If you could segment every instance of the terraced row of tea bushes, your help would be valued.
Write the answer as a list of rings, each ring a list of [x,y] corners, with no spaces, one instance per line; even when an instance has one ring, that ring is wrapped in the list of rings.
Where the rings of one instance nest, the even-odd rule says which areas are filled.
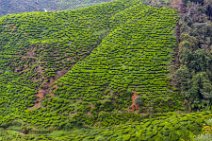
[[[198,113],[183,114],[177,113],[169,113],[161,115],[155,116],[157,117],[146,119],[141,120],[143,121],[137,122],[133,121],[124,123],[117,126],[106,127],[102,128],[95,128],[73,129],[70,131],[54,131],[49,133],[45,133],[37,134],[32,132],[27,135],[20,135],[18,130],[15,133],[14,127],[5,131],[1,133],[5,141],[10,138],[14,139],[16,136],[16,140],[22,140],[20,141],[29,140],[36,140],[63,141],[71,140],[75,141],[94,140],[100,141],[109,140],[114,141],[112,140],[129,141],[127,140],[134,141],[138,141],[147,140],[149,141],[162,140],[166,141],[185,140],[187,141],[192,140],[199,134],[200,134],[203,126],[209,126],[208,122],[212,115],[211,112],[202,112]]]
[[[57,1],[57,8],[55,9],[60,10],[69,9],[74,8],[83,7],[96,4],[99,3],[106,2],[115,1],[113,0],[76,0],[78,1],[74,0],[76,1],[70,0],[60,0],[62,1]]]
[[[38,11],[42,11],[49,10],[47,11],[60,10],[71,9],[80,7],[84,7],[95,4],[104,2],[113,1],[111,0],[58,0],[50,0],[52,1],[46,0],[38,1],[30,0],[24,1],[26,0],[18,0],[20,1],[12,0],[1,0],[0,11],[0,15],[4,15],[6,14],[24,12]]]
[[[43,102],[43,107],[37,111],[28,111],[27,121],[42,125],[53,125],[62,126],[81,125],[94,124],[97,119],[100,112],[110,112],[114,110],[119,111],[127,111],[131,103],[130,94],[133,89],[141,95],[142,101],[141,112],[147,113],[171,111],[182,108],[179,98],[173,90],[169,83],[167,76],[169,72],[168,67],[171,61],[173,49],[176,42],[174,35],[174,29],[177,18],[177,13],[173,10],[165,8],[154,8],[140,4],[138,4],[117,14],[111,19],[112,24],[110,25],[117,27],[104,38],[101,44],[85,59],[79,62],[64,76],[57,82],[58,88],[54,93],[55,97],[47,99]],[[36,115],[42,115],[46,119],[40,118]],[[64,122],[60,122],[62,118]]]
[[[58,82],[59,88],[56,92],[59,98],[69,99],[71,103],[80,103],[79,107],[83,105],[93,104],[97,110],[112,110],[113,108],[118,109],[128,108],[130,104],[130,96],[127,92],[134,89],[140,94],[143,99],[143,111],[145,112],[150,106],[156,111],[167,111],[171,110],[171,106],[177,105],[176,101],[172,99],[175,95],[168,83],[167,75],[169,71],[168,66],[171,60],[173,49],[176,42],[173,31],[177,17],[175,12],[169,9],[163,8],[159,9],[141,5],[138,5],[133,8],[138,10],[132,10],[132,14],[129,14],[130,10],[126,10],[126,19],[124,19],[125,15],[124,13],[122,17],[125,21],[125,23],[121,24],[106,37],[103,40],[101,45],[97,48],[84,60],[80,62],[62,78]],[[98,100],[104,103],[95,104]],[[107,109],[107,105],[114,105],[112,106]],[[167,110],[165,105],[170,105]],[[106,103],[103,102],[107,99]]]
[[[48,103],[47,105],[42,104],[47,107],[46,108],[42,108],[38,110],[32,111],[28,111],[28,109],[24,115],[24,117],[23,122],[40,127],[54,127],[58,129],[63,129],[67,130],[72,129],[75,127],[94,127],[92,126],[99,127],[106,127],[114,125],[117,125],[125,123],[129,121],[140,121],[144,118],[150,116],[149,114],[145,114],[143,115],[136,113],[118,111],[104,112],[106,111],[97,112],[93,112],[87,113],[71,111],[69,110],[74,110],[74,104],[70,104],[66,101],[61,99],[57,99],[57,102],[55,99],[50,102],[54,102],[56,106],[54,108],[49,106],[52,106],[52,103]],[[83,106],[80,108],[84,108]]]
[[[44,84],[59,76],[63,75],[67,71],[80,60],[87,56],[101,41],[110,30],[110,17],[116,13],[130,6],[131,2],[119,1],[112,3],[107,3],[87,8],[72,11],[58,12],[48,12],[46,13],[38,12],[4,16],[0,18],[0,98],[0,125],[6,123],[11,117],[16,118],[20,118],[21,113],[28,108],[33,106],[36,98],[35,95],[40,88],[45,86]]]

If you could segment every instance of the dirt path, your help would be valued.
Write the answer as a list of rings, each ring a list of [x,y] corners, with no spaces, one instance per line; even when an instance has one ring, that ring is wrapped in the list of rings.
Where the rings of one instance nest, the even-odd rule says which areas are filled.
[[[60,70],[62,71],[57,71],[55,76],[48,79],[48,82],[45,83],[40,86],[40,88],[35,96],[36,96],[36,98],[35,103],[33,107],[29,108],[31,110],[40,108],[43,105],[41,104],[47,94],[48,94],[52,97],[54,97],[54,95],[53,91],[57,89],[57,86],[55,84],[56,81],[61,77],[65,75],[68,71],[69,70]],[[41,68],[39,65],[38,70],[37,72],[41,75],[43,75],[42,66]]]
[[[182,14],[186,12],[186,8],[183,2],[183,0],[171,0],[170,6],[173,8],[177,9],[180,14]],[[173,62],[174,63],[176,68],[180,67],[179,66],[179,49],[177,46],[174,51],[175,51],[174,58],[175,58]],[[176,34],[177,42],[178,46],[180,42],[180,36],[181,34],[179,21],[176,25]]]
[[[174,49],[174,53],[173,58],[171,71],[172,73],[176,72],[176,70],[180,67],[179,52],[179,47],[181,32],[180,27],[181,29],[179,22],[176,25],[175,32],[176,30],[176,35],[177,45]],[[186,12],[186,8],[185,5],[184,5],[182,0],[171,0],[170,7],[177,9],[180,15],[181,15]],[[172,80],[170,81],[171,85],[176,86],[176,78],[172,78],[174,79],[170,79]]]

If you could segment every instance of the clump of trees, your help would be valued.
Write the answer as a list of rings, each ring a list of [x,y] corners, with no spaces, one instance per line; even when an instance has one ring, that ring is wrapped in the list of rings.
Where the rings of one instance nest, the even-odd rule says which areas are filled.
[[[190,2],[203,6],[204,10],[203,10],[206,15],[208,16],[209,20],[212,20],[212,1],[208,0],[183,0],[183,3],[186,5]]]
[[[203,5],[204,4],[204,0],[190,0],[192,2],[196,2],[194,3],[199,4]]]
[[[197,4],[202,4],[203,5],[204,4],[204,0],[184,0],[182,1],[186,4],[189,2],[193,2]]]
[[[187,6],[186,12],[182,16],[180,20],[180,29],[181,33],[179,47],[179,58],[180,66],[176,73],[175,77],[177,81],[177,85],[180,89],[181,93],[185,98],[185,103],[187,106],[188,110],[199,110],[205,108],[211,108],[212,102],[212,24],[210,20],[211,18],[211,7],[209,2],[205,2],[202,0],[192,0],[192,2],[198,3],[197,5]],[[209,16],[209,21],[206,16]],[[203,3],[203,5],[198,5]]]

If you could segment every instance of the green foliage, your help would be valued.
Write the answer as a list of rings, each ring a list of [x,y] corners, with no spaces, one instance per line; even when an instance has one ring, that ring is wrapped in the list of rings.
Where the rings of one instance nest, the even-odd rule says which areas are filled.
[[[166,77],[168,70],[166,66],[170,63],[171,55],[167,57],[174,47],[175,39],[172,37],[173,31],[167,29],[173,28],[177,18],[173,18],[176,14],[168,9],[162,8],[163,9],[154,8],[138,4],[115,15],[112,19],[115,21],[114,26],[118,25],[108,36],[103,39],[102,44],[91,53],[87,58],[76,65],[63,77],[57,82],[59,87],[55,94],[62,98],[69,99],[71,103],[78,104],[80,108],[77,110],[82,111],[81,106],[90,103],[96,107],[95,111],[105,110],[101,108],[102,104],[94,104],[98,101],[105,101],[106,97],[109,103],[113,105],[114,108],[122,110],[128,108],[130,104],[130,95],[124,96],[128,89],[135,88],[138,93],[141,94],[141,98],[146,98],[148,99],[143,99],[144,107],[153,107],[155,111],[167,111],[163,108],[167,102],[176,102],[171,98],[175,93],[169,92],[168,86],[169,87],[168,81]],[[149,30],[152,26],[154,22],[154,33]],[[109,93],[103,93],[101,92],[109,89]],[[167,99],[162,100],[163,94]],[[163,21],[164,15],[166,16],[166,21]],[[78,102],[80,98],[82,101]],[[174,103],[170,108],[175,105]]]
[[[75,141],[86,140],[141,140],[166,140],[170,141],[181,140],[187,140],[185,141],[194,140],[194,136],[201,133],[201,127],[205,124],[205,120],[212,116],[210,112],[202,112],[200,113],[192,113],[188,114],[174,113],[169,113],[156,116],[152,118],[142,119],[139,121],[130,121],[114,126],[107,127],[83,128],[75,128],[70,131],[63,130],[50,132],[50,133],[46,132],[35,134],[31,133],[27,135],[23,135],[16,131],[11,130],[6,130],[0,134],[6,139],[4,141],[8,140],[16,135],[16,140],[41,140],[48,141],[46,140],[55,141],[62,141],[71,140]],[[209,135],[198,135],[195,139],[201,139],[205,141],[204,139],[210,139],[211,136]]]
[[[30,0],[24,1],[26,0],[21,0],[17,1],[13,0],[1,0],[0,11],[0,15],[4,15],[6,14],[23,12],[38,11],[46,11],[60,10],[71,9],[80,7],[84,7],[95,4],[105,2],[110,1],[112,0],[50,0],[44,0],[38,1]]]
[[[211,32],[212,34],[211,27],[211,23],[206,19],[208,18],[203,18],[204,14],[197,9],[204,8],[204,6],[198,5],[194,10],[193,8],[194,15],[192,15],[188,12],[182,15],[180,20],[181,32],[179,47],[179,56],[180,66],[176,72],[176,75],[177,85],[185,99],[186,99],[186,103],[189,110],[200,110],[206,108],[210,109],[212,102],[212,72],[212,64],[211,59],[212,61],[211,47],[210,49],[212,39]],[[192,9],[192,6],[186,5],[188,9]]]
[[[171,54],[175,45],[176,41],[173,35],[173,31],[177,17],[175,11],[165,8],[155,8],[143,5],[140,1],[126,1],[111,2],[100,5],[74,11],[69,11],[54,13],[28,13],[4,16],[0,21],[1,25],[0,29],[1,33],[2,46],[1,50],[3,63],[1,63],[2,81],[0,94],[6,98],[5,102],[2,101],[3,108],[9,108],[6,113],[2,112],[1,116],[13,114],[18,115],[13,118],[20,118],[32,124],[45,127],[54,126],[61,128],[71,128],[75,126],[82,126],[95,124],[99,119],[100,112],[121,111],[127,111],[131,103],[130,96],[127,91],[134,89],[141,95],[142,105],[142,112],[153,112],[172,111],[176,109],[180,109],[180,101],[175,98],[175,94],[169,84],[167,77],[169,71],[167,67],[171,60]],[[28,108],[33,106],[36,98],[35,95],[40,89],[48,92],[49,94],[42,103],[42,108],[33,110]],[[2,123],[4,123],[6,118],[2,118]],[[56,84],[53,82],[59,78]],[[27,89],[22,89],[24,85]],[[56,91],[53,86],[57,86]],[[54,96],[50,95],[54,92]]]
[[[212,118],[211,118],[206,121],[207,125],[212,126]]]
[[[0,124],[6,124],[12,120],[21,116],[24,111],[33,106],[36,98],[35,95],[39,89],[50,89],[51,81],[57,79],[66,73],[75,64],[90,54],[93,49],[99,45],[101,41],[108,33],[110,24],[109,20],[111,16],[129,6],[128,2],[116,2],[111,5],[110,3],[74,11],[68,11],[55,13],[53,12],[44,13],[38,12],[4,16],[0,18],[0,31],[1,33],[0,38],[1,42],[0,49],[0,97],[1,95],[0,104],[1,109],[0,112]],[[52,90],[48,90],[49,93]],[[37,114],[36,117],[40,117]]]
[[[143,5],[140,0],[120,0],[113,2],[71,11],[55,12],[38,12],[4,16],[0,18],[0,107],[0,119],[1,135],[0,139],[7,141],[13,139],[22,141],[27,140],[54,140],[58,141],[67,140],[177,140],[181,139],[188,140],[192,138],[194,134],[199,134],[205,118],[211,117],[211,113],[182,114],[170,113],[159,114],[162,112],[167,112],[183,109],[180,95],[176,97],[174,89],[169,83],[167,76],[169,72],[168,66],[171,62],[174,48],[176,44],[176,40],[174,36],[174,29],[177,18],[177,14],[174,10],[167,8],[159,8]],[[178,74],[182,77],[185,76],[191,79],[195,79],[194,88],[198,87],[202,89],[202,94],[207,98],[210,87],[207,75],[201,73],[196,78],[191,78],[189,75],[190,68],[186,67]],[[140,96],[139,102],[142,114],[129,112],[129,107],[131,104],[131,97],[130,93],[134,89]],[[40,107],[36,108],[35,103],[38,98],[36,95],[41,90],[46,91]],[[196,52],[201,57],[202,52]],[[200,68],[205,69],[203,64]],[[204,61],[204,56],[200,61]],[[186,90],[190,88],[185,87]]]
[[[90,126],[100,123],[100,125],[112,125],[116,122],[121,123],[131,119],[124,118],[119,121],[122,112],[126,112],[131,104],[131,100],[128,91],[134,89],[140,94],[142,103],[141,112],[147,113],[172,111],[177,109],[181,109],[180,100],[175,98],[175,93],[170,85],[167,76],[169,72],[168,67],[171,61],[173,49],[176,43],[173,30],[177,19],[177,15],[175,11],[167,8],[156,8],[144,5],[139,0],[127,1],[118,1],[80,9],[72,11],[56,12],[38,12],[4,16],[0,18],[1,44],[1,63],[0,67],[1,73],[0,82],[1,108],[0,115],[5,118],[0,119],[0,125],[9,126],[11,122],[16,119],[22,119],[24,122],[41,127],[56,127],[64,129],[69,129],[78,126]],[[35,95],[41,90],[47,93],[38,110],[34,105],[37,98]],[[112,111],[117,119],[111,118],[101,118],[105,115],[108,115]],[[101,122],[107,120],[106,124]]]
[[[205,135],[202,134],[198,136],[195,138],[195,141],[211,141],[212,137],[212,135],[210,134],[203,134]]]

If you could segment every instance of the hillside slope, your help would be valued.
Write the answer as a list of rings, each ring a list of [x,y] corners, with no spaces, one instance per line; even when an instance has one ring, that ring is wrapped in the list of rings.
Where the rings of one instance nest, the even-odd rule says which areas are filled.
[[[41,97],[50,92],[50,86],[54,80],[66,73],[74,64],[89,54],[98,45],[109,30],[109,18],[117,12],[127,7],[128,3],[117,2],[112,5],[110,4],[104,4],[102,5],[75,11],[55,13],[43,13],[37,12],[5,16],[1,17],[0,22],[1,26],[0,27],[1,34],[0,38],[1,42],[1,51],[0,80],[1,109],[1,120],[6,119],[5,115],[15,118],[15,116],[10,116],[9,112],[19,116],[19,112],[27,109],[31,107],[35,104],[37,98]]]
[[[17,14],[0,17],[0,135],[0,139],[9,140],[16,137],[17,140],[104,140],[108,137],[112,140],[177,140],[181,139],[188,140],[201,132],[203,126],[211,127],[210,122],[211,112],[205,112],[189,114],[183,114],[177,111],[184,110],[182,97],[170,83],[169,77],[170,71],[170,66],[174,58],[174,49],[177,45],[175,33],[175,28],[178,18],[176,11],[166,7],[153,7],[142,4],[140,0],[117,0],[117,1],[79,9],[70,11],[56,12],[38,12]],[[132,103],[131,94],[134,90],[140,97],[139,110],[134,111],[129,107]]]
[[[111,4],[109,3],[74,11],[54,13],[29,13],[5,16],[1,18],[1,39],[2,43],[1,54],[1,96],[5,98],[2,100],[1,121],[4,125],[7,120],[18,118],[31,123],[48,126],[67,127],[75,125],[94,124],[97,119],[98,122],[98,115],[107,112],[118,111],[127,112],[131,102],[131,93],[134,89],[141,97],[142,103],[140,111],[144,113],[165,112],[181,109],[182,105],[179,100],[175,97],[176,94],[170,84],[167,76],[169,72],[168,67],[172,60],[173,48],[175,47],[176,41],[174,30],[177,16],[175,11],[167,8],[156,8],[143,5],[138,1],[118,1]]]
[[[47,10],[49,11],[58,10],[62,10],[75,8],[84,6],[89,5],[97,4],[98,3],[110,1],[111,0],[17,0],[0,0],[0,15],[4,15],[6,14],[23,12],[38,11],[43,11]]]

